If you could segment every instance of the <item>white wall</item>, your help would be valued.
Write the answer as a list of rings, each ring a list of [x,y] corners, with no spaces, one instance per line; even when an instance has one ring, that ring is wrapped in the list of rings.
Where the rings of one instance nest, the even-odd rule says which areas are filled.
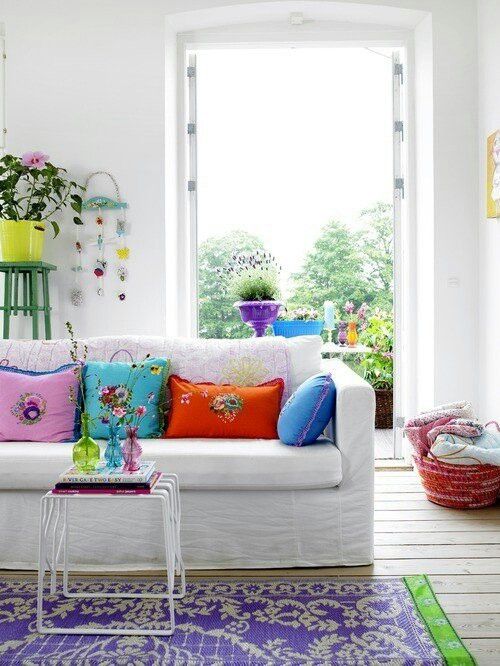
[[[486,419],[500,418],[500,346],[499,341],[500,319],[499,292],[500,242],[500,225],[498,221],[486,218],[486,137],[500,127],[500,43],[499,39],[500,7],[498,0],[479,0],[478,7],[479,83],[479,223],[479,285],[478,316],[475,323],[475,334],[472,343],[479,345],[480,353],[479,373],[480,387],[480,403],[481,416]]]
[[[18,153],[34,147],[48,151],[55,162],[66,166],[81,179],[91,170],[104,169],[114,172],[130,205],[132,232],[129,241],[132,252],[127,301],[118,303],[114,287],[104,300],[94,294],[93,276],[88,275],[87,306],[77,311],[69,303],[71,233],[50,245],[46,257],[59,265],[55,291],[56,334],[63,334],[61,322],[70,317],[80,335],[127,332],[162,334],[173,316],[172,290],[167,304],[165,248],[173,237],[172,201],[169,197],[165,224],[164,142],[165,132],[165,15],[214,7],[253,4],[243,0],[90,0],[69,3],[63,0],[4,0],[0,2],[0,21],[5,23],[8,54],[7,107],[8,149]],[[477,212],[476,65],[476,0],[383,0],[383,12],[368,0],[331,3],[318,3],[338,7],[343,21],[349,20],[349,7],[362,22],[390,22],[390,9],[401,8],[432,12],[433,92],[434,172],[431,164],[420,166],[431,171],[434,218],[434,254],[429,256],[434,275],[429,288],[433,296],[434,360],[432,387],[420,399],[428,403],[462,397],[474,398],[477,360],[475,356],[477,285],[476,275],[477,239],[473,222]],[[459,287],[448,287],[448,277],[459,277]],[[425,349],[421,349],[418,365],[425,361]],[[167,163],[167,176],[172,176],[172,165]],[[417,209],[430,203],[417,200]],[[210,12],[204,15],[210,25]]]
[[[64,166],[81,182],[89,172],[102,169],[114,173],[124,198],[130,202],[129,218],[132,232],[127,242],[132,251],[129,263],[130,281],[124,285],[127,297],[123,303],[118,302],[119,282],[113,274],[105,284],[106,298],[96,296],[96,281],[91,271],[85,274],[86,307],[74,308],[68,300],[73,276],[68,267],[75,261],[72,252],[74,224],[68,224],[63,235],[54,242],[47,236],[46,260],[59,266],[52,291],[55,309],[55,336],[64,334],[62,323],[69,318],[81,335],[124,332],[161,334],[165,329],[166,314],[165,295],[164,105],[164,21],[157,11],[144,11],[145,3],[129,1],[93,0],[82,2],[14,0],[0,3],[0,20],[4,21],[8,53],[7,86],[8,150],[18,154],[29,149],[42,149],[49,154],[54,163]],[[88,216],[87,235],[95,240],[95,222]],[[21,334],[29,334],[26,318],[20,317]],[[86,264],[95,254],[95,247],[87,253]]]

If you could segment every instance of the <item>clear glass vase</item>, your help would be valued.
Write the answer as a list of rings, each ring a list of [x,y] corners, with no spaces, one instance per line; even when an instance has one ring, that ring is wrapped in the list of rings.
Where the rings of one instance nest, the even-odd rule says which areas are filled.
[[[140,458],[142,454],[142,448],[138,440],[138,426],[126,426],[126,439],[123,446],[124,470],[131,472],[139,471],[140,467]]]
[[[120,440],[119,437],[119,425],[109,423],[109,433],[108,442],[105,450],[104,457],[106,462],[106,466],[110,469],[114,469],[123,466],[123,458]]]
[[[98,444],[89,436],[90,416],[82,412],[81,417],[82,435],[79,441],[74,445],[72,454],[74,463],[79,472],[84,473],[90,473],[95,470],[100,459],[100,450]]]

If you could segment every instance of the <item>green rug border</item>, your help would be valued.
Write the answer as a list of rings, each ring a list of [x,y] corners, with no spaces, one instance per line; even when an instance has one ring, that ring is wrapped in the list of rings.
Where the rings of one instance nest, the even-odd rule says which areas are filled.
[[[460,639],[438,601],[427,575],[420,575],[404,576],[403,580],[412,598],[416,609],[443,658],[445,666],[477,666],[476,661]]]

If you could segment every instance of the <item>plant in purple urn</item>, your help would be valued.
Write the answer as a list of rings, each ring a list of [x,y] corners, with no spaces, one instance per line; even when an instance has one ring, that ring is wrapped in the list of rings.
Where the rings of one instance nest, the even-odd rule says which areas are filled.
[[[146,414],[147,410],[143,404],[134,409],[130,421],[126,427],[126,438],[122,446],[122,451],[124,462],[123,470],[131,472],[138,471],[140,467],[139,464],[142,453],[142,448],[138,440],[138,433],[140,422]]]
[[[279,292],[279,273],[280,269],[273,255],[268,252],[258,249],[251,253],[242,253],[233,255],[230,265],[220,270],[220,273],[229,277],[229,290],[238,301],[234,305],[239,308],[242,321],[254,329],[254,337],[261,337],[265,335],[268,326],[276,322],[282,303],[278,300]]]

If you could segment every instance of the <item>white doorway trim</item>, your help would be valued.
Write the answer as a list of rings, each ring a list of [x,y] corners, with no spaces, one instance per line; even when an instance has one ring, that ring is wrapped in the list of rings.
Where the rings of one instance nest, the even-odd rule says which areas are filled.
[[[400,368],[412,368],[413,336],[410,331],[414,323],[412,316],[414,297],[416,291],[415,276],[408,263],[414,252],[414,236],[412,214],[414,191],[411,175],[413,171],[411,162],[413,141],[411,103],[413,98],[412,83],[413,39],[410,30],[378,29],[340,30],[326,22],[316,29],[310,27],[298,42],[296,31],[286,26],[269,26],[258,24],[221,27],[177,34],[177,174],[177,273],[176,280],[177,292],[176,335],[195,336],[197,332],[197,307],[192,295],[197,293],[196,221],[190,211],[190,203],[196,205],[196,193],[187,189],[190,165],[189,155],[190,141],[186,126],[189,110],[188,82],[186,74],[189,63],[189,52],[193,50],[235,48],[270,48],[288,45],[298,48],[331,47],[341,48],[358,47],[402,49],[405,53],[404,64],[405,69],[407,102],[404,109],[405,140],[405,212],[395,235],[395,243],[400,251],[395,256],[395,307],[398,307],[396,338],[405,340],[406,344],[398,348],[395,366],[396,417],[402,418],[414,411],[408,370],[403,377]],[[399,457],[404,455],[401,431],[396,438],[395,454]]]

